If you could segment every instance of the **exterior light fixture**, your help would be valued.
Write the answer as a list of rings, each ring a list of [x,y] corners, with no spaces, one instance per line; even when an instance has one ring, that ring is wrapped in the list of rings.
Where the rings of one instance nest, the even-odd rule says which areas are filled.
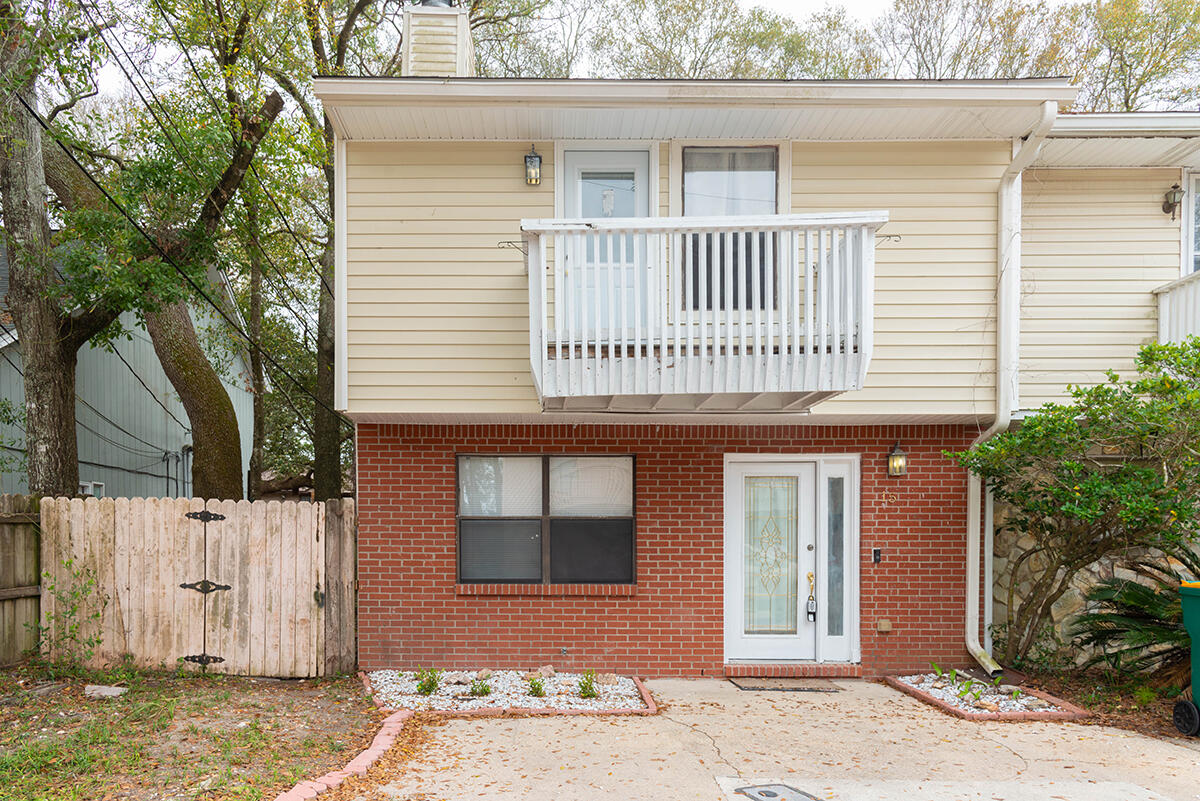
[[[530,153],[524,156],[525,170],[525,176],[526,184],[532,186],[540,186],[542,157],[536,151],[532,144]]]
[[[1171,219],[1175,221],[1177,212],[1185,194],[1179,184],[1174,184],[1164,195],[1164,201],[1162,207],[1163,212],[1171,214]]]
[[[907,455],[901,448],[898,441],[890,451],[887,458],[887,467],[888,475],[892,477],[897,477],[906,475],[907,471]]]

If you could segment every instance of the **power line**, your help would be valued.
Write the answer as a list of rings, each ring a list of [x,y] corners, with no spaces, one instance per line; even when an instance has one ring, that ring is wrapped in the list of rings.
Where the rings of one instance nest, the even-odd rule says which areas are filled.
[[[106,443],[135,455],[146,457],[163,453],[165,449],[134,434],[121,426],[103,413],[75,392],[75,398],[103,420],[132,438],[154,449],[153,451],[145,451],[136,448],[132,448],[125,444],[112,439],[76,418],[76,424],[94,434]],[[22,368],[16,365],[4,350],[0,350],[0,354],[21,377],[25,376]],[[12,331],[0,322],[0,328],[7,334],[12,335]]]
[[[110,345],[111,350],[129,370],[141,385],[158,405],[186,432],[190,431],[187,425],[183,424],[159,398],[155,392],[147,385],[140,375],[116,348],[115,345]]]
[[[253,162],[250,167],[260,188],[275,208],[281,221],[300,247],[301,251],[331,298],[335,296],[333,289],[326,280],[324,272],[311,258],[304,243],[291,226],[290,221],[264,183]],[[174,38],[207,98],[219,115],[222,113],[220,105],[216,100],[191,56],[187,47],[169,15],[159,0],[152,0],[172,32]]]
[[[181,148],[176,142],[151,103],[147,99],[122,62],[116,51],[101,32],[100,40],[112,55],[115,62],[164,134],[173,149],[179,157],[184,166],[200,186],[204,183],[200,178],[197,172]],[[140,70],[124,45],[118,37],[117,43],[129,64],[129,66],[138,76],[164,117],[171,123],[171,127],[180,140],[184,138],[166,106],[158,97],[151,84]],[[252,241],[262,254],[267,262],[274,270],[290,293],[303,310],[305,305],[303,301],[287,281],[281,269],[277,266],[256,236],[251,236]],[[314,336],[310,334],[309,327],[310,323],[316,328],[318,323],[303,318],[296,310],[284,303],[283,305],[295,316],[300,323],[305,336],[312,338],[314,349],[316,345]],[[85,4],[81,7],[92,23],[96,26],[95,20]],[[268,277],[268,281],[279,291],[279,284]],[[270,198],[278,211],[278,204],[274,204],[274,199]],[[217,111],[221,113],[218,106]]]
[[[341,418],[343,417],[310,391],[278,362],[270,353],[244,331],[165,250],[158,243],[83,165],[63,143],[55,137],[55,142],[73,163],[89,181],[120,213],[163,259],[170,266],[191,286],[193,290],[209,304],[225,322],[266,359],[275,369],[286,377],[299,389],[313,399],[315,403],[331,414]],[[36,111],[32,108],[21,94],[17,92],[16,96],[20,103],[46,133],[50,133],[49,126]]]

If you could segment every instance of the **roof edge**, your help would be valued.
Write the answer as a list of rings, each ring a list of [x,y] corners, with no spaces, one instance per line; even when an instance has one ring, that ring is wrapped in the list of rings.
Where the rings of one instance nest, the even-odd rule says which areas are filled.
[[[323,77],[315,78],[315,93],[325,104],[394,104],[419,105],[523,103],[547,106],[669,105],[895,105],[902,106],[947,104],[1022,105],[1046,102],[1071,103],[1078,92],[1065,77],[1009,80],[854,80],[850,81],[579,79],[437,78]]]
[[[1057,118],[1049,136],[1053,138],[1187,138],[1200,136],[1200,112],[1178,111],[1160,112],[1124,112],[1073,114],[1061,115]]]

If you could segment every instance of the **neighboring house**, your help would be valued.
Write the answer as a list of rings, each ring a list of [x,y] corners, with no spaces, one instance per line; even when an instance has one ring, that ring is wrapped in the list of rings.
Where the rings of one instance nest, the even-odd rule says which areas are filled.
[[[138,326],[134,314],[126,312],[120,320],[133,339],[116,341],[111,349],[85,346],[79,351],[76,370],[76,430],[79,465],[79,494],[106,497],[190,497],[192,490],[192,439],[185,410],[160,364],[147,332]],[[0,493],[24,493],[28,490],[25,463],[24,400],[21,347],[11,315],[6,307],[0,313],[0,395],[18,419],[0,425]],[[247,359],[240,350],[218,344],[208,333],[226,324],[213,313],[193,308],[193,319],[202,340],[222,367],[226,385],[238,419],[241,443],[243,485],[248,471],[252,429],[252,394],[249,389]],[[0,301],[8,294],[8,268],[6,250],[0,246]],[[223,279],[218,284],[229,291]]]
[[[1106,368],[1130,370],[1136,350],[1168,325],[1175,336],[1197,329],[1196,306],[1176,305],[1200,290],[1192,277],[1154,294],[1194,268],[1196,184],[1186,170],[1200,166],[1200,114],[1059,115],[1077,92],[1065,81],[654,81],[474,79],[465,18],[459,10],[418,7],[406,11],[406,79],[323,78],[316,87],[337,133],[337,405],[357,423],[360,660],[364,668],[566,665],[653,675],[792,674],[858,676],[980,659],[985,498],[978,483],[944,457],[1064,393],[1067,384],[1100,381]],[[1188,189],[1181,207],[1163,209],[1175,184]]]

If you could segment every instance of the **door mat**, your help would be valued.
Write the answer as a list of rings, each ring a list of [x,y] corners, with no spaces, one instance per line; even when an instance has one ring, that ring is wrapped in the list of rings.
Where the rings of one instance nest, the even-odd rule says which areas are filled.
[[[748,691],[819,692],[837,692],[841,690],[831,680],[819,678],[757,677],[738,677],[727,679],[738,689]]]

